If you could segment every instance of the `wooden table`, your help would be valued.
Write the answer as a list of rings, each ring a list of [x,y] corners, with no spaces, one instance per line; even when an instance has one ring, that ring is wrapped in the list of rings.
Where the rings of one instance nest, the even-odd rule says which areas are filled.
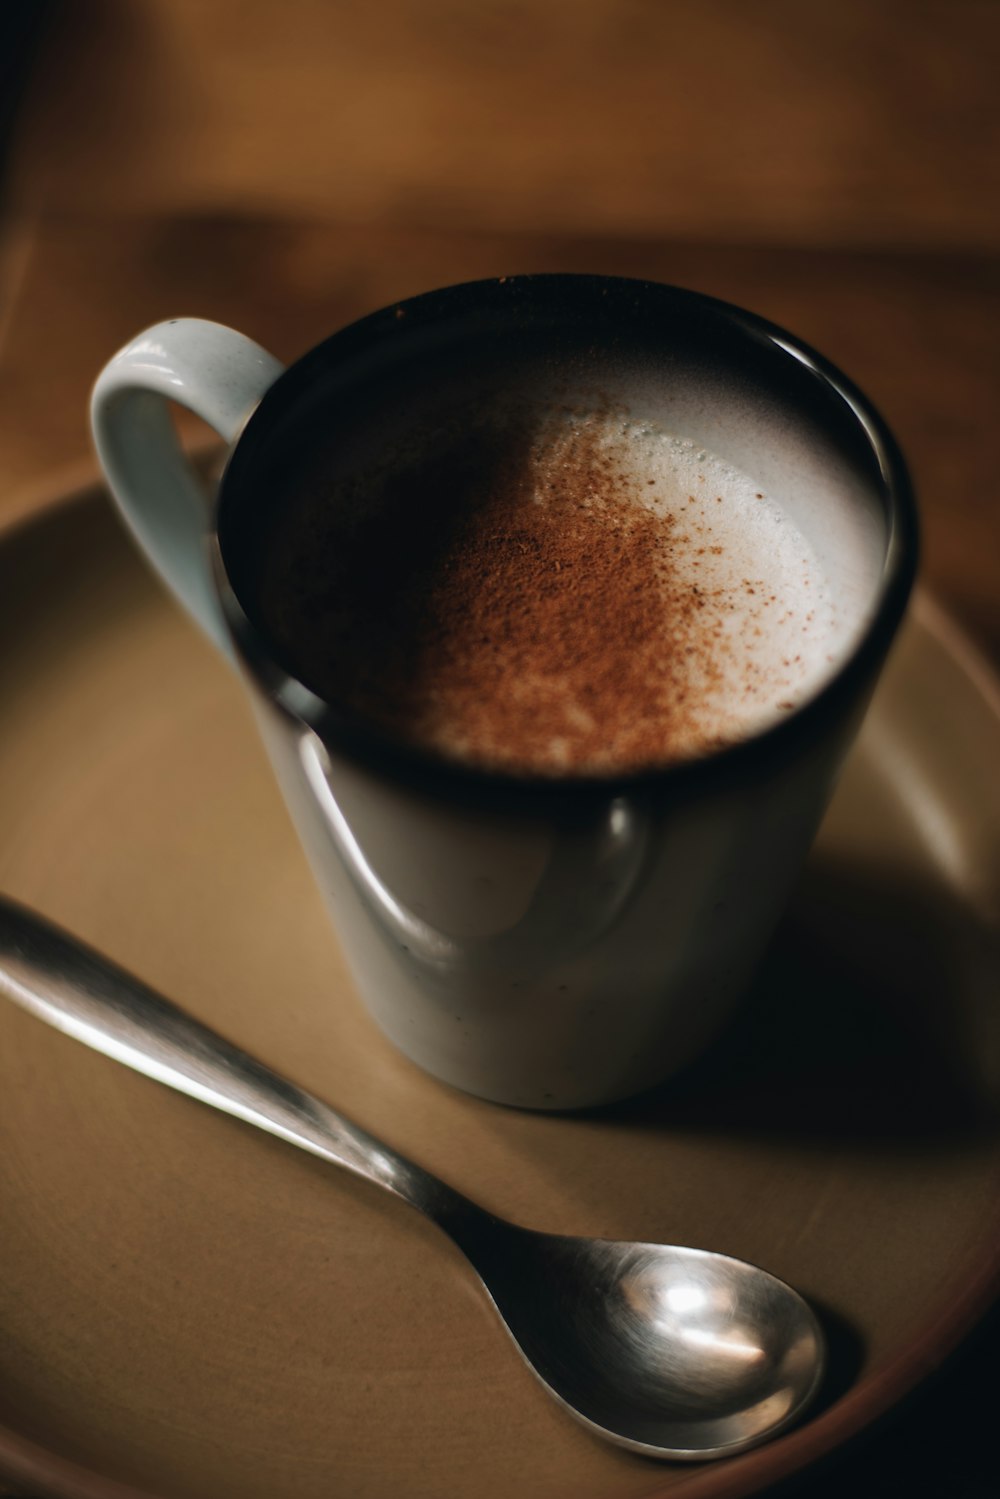
[[[843,0],[835,7],[735,0],[440,0],[286,0],[278,25],[268,0],[97,0],[59,7],[49,28],[8,173],[5,253],[0,258],[0,393],[8,420],[0,428],[0,517],[22,510],[54,469],[87,453],[84,410],[89,383],[110,352],[145,323],[188,312],[234,323],[287,360],[350,317],[421,289],[473,276],[551,269],[607,271],[670,280],[731,299],[785,324],[844,367],[884,411],[910,458],[925,516],[925,579],[993,653],[1000,649],[994,425],[1000,378],[1000,118],[995,81],[1000,52],[1000,11],[980,0]]]

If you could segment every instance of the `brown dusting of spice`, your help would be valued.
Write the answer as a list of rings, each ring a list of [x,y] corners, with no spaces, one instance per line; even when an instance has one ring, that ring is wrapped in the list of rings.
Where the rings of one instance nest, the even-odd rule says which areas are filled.
[[[312,520],[279,537],[269,588],[274,625],[307,685],[405,740],[486,766],[544,773],[630,769],[667,762],[725,742],[704,704],[725,681],[735,638],[727,623],[744,580],[729,588],[700,587],[691,567],[692,542],[701,534],[693,497],[681,496],[683,530],[673,512],[649,508],[647,482],[627,468],[627,444],[608,443],[600,424],[572,423],[557,415],[545,421],[494,420],[431,455],[417,455],[365,480],[353,493],[317,494]]]

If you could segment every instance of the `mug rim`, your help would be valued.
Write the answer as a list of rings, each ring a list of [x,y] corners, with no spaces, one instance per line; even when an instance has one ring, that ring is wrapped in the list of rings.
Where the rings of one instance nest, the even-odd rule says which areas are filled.
[[[805,743],[820,740],[827,728],[844,720],[856,702],[862,707],[902,619],[914,583],[919,555],[919,523],[911,478],[896,439],[872,402],[837,366],[788,330],[735,304],[684,288],[640,278],[556,272],[486,278],[437,288],[373,311],[335,331],[282,371],[247,418],[229,450],[216,495],[210,541],[213,569],[226,622],[243,663],[277,709],[314,731],[327,748],[401,783],[479,805],[583,804],[626,796],[684,796],[709,779],[717,784],[752,781],[788,762]],[[515,298],[524,289],[559,292],[613,289],[714,314],[753,343],[764,344],[804,366],[846,406],[879,469],[887,538],[874,606],[857,640],[821,687],[787,716],[729,745],[688,758],[635,769],[597,773],[522,771],[480,766],[411,744],[321,698],[279,662],[264,632],[248,617],[237,595],[220,540],[220,516],[234,480],[233,469],[247,433],[256,433],[331,359],[392,327],[398,338],[412,312],[426,318],[440,304],[497,295],[498,286]]]

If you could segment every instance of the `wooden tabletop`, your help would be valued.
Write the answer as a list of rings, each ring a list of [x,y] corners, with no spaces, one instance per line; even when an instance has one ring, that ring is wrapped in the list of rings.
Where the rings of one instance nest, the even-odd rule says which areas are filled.
[[[237,325],[288,360],[349,318],[418,290],[476,276],[556,269],[616,272],[677,282],[745,304],[814,343],[862,386],[894,427],[913,468],[925,520],[924,578],[991,652],[1000,652],[1000,571],[993,433],[1000,379],[1000,120],[995,80],[1000,54],[1000,10],[979,0],[843,0],[835,7],[735,0],[402,0],[286,0],[279,20],[266,0],[96,0],[53,8],[10,162],[0,275],[0,518],[22,511],[55,469],[85,457],[87,389],[108,355],[142,325],[189,312]]]
[[[674,282],[739,303],[788,327],[837,362],[884,412],[911,464],[924,519],[923,580],[1000,666],[1000,509],[996,438],[1000,397],[1000,112],[995,101],[1000,9],[971,0],[802,7],[789,0],[644,3],[640,0],[489,0],[392,0],[369,6],[299,0],[279,10],[258,0],[199,6],[196,0],[65,6],[48,36],[13,153],[0,254],[0,529],[91,469],[85,409],[92,380],[110,354],[140,328],[169,316],[198,315],[235,325],[288,361],[353,316],[427,288],[474,277],[554,270],[618,273]],[[919,1397],[914,1412],[802,1491],[811,1494],[905,1492],[921,1472],[939,1472],[949,1498],[985,1494],[986,1449],[973,1432],[986,1407],[976,1387],[999,1348],[995,1326],[938,1392]],[[955,1466],[947,1425],[972,1432],[969,1464]]]

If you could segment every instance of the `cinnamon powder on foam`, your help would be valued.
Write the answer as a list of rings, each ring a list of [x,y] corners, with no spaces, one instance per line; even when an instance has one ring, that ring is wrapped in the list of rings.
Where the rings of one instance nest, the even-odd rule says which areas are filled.
[[[782,607],[768,582],[727,566],[721,494],[658,496],[665,478],[646,476],[627,440],[609,441],[606,421],[554,417],[538,425],[485,427],[441,452],[334,491],[278,543],[270,591],[273,624],[307,685],[411,743],[488,767],[545,773],[626,770],[668,762],[725,744],[742,733],[746,707],[768,692],[778,712],[789,708],[797,677],[792,656],[766,681],[745,642],[760,634],[765,610]]]

